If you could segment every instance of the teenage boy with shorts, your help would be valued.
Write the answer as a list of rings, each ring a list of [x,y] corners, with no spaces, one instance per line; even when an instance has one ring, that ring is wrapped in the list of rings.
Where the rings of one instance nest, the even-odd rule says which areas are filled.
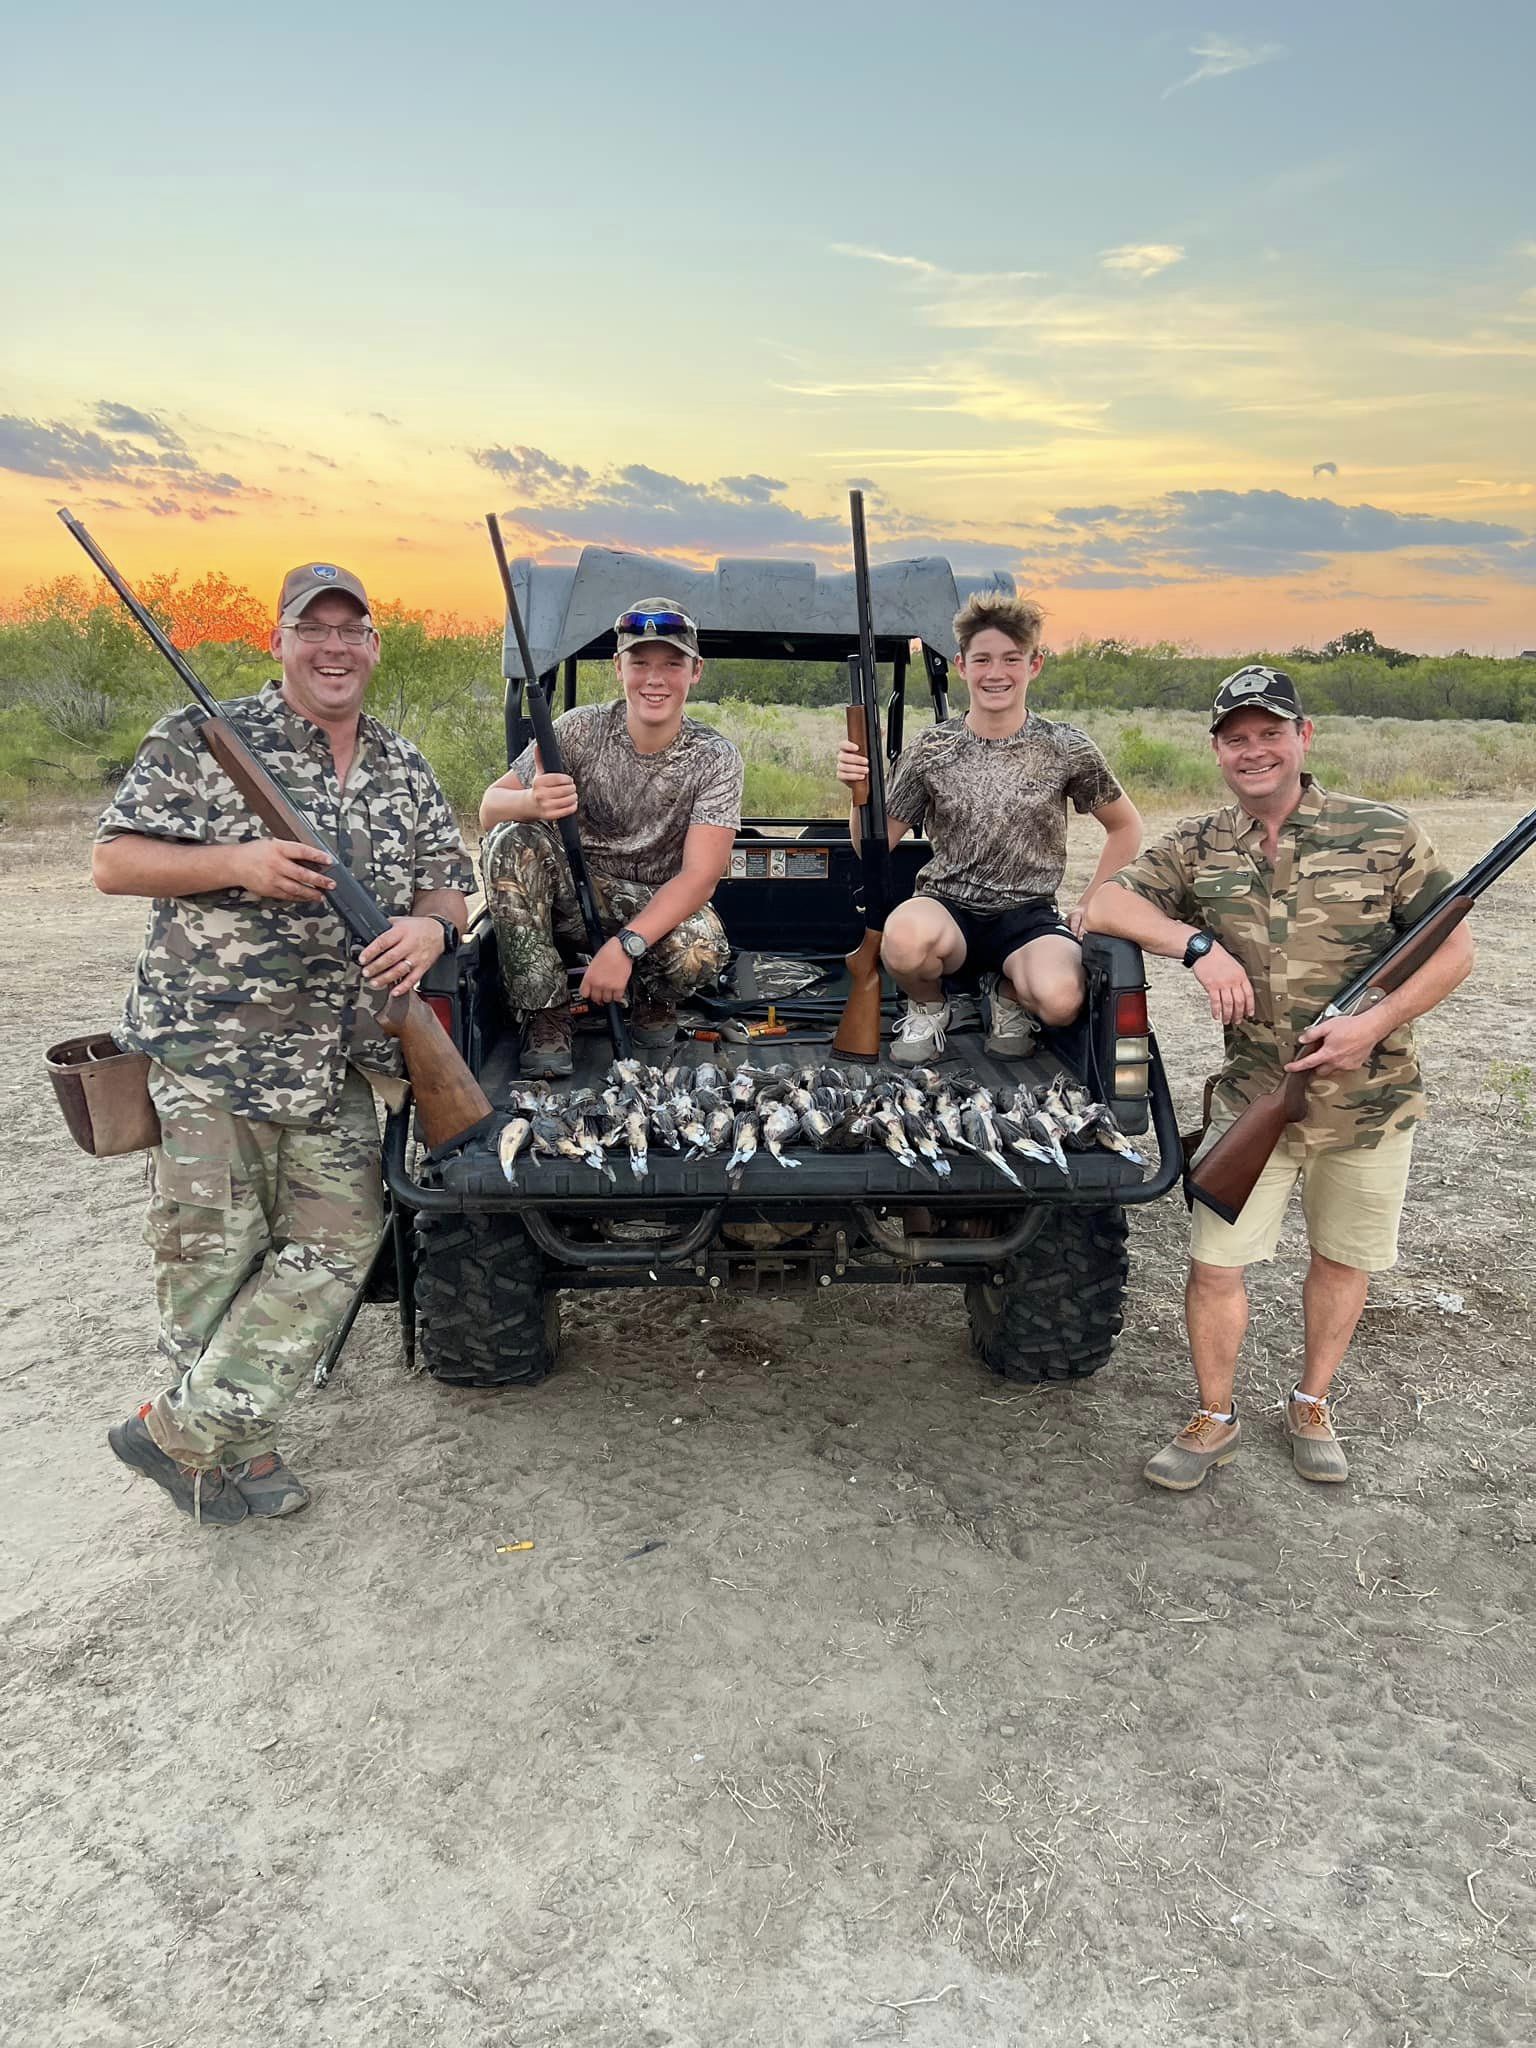
[[[924,829],[934,852],[917,879],[917,893],[890,914],[883,934],[881,962],[909,999],[890,1054],[899,1063],[920,1065],[941,1052],[951,1017],[942,982],[967,965],[990,978],[991,1025],[985,1049],[1005,1059],[1029,1056],[1041,1025],[1062,1026],[1076,1017],[1085,993],[1080,942],[1087,902],[1140,848],[1141,818],[1093,742],[1077,727],[1029,712],[1027,691],[1043,665],[1041,606],[1005,592],[975,593],[956,616],[957,670],[970,692],[970,710],[925,730],[901,754],[886,794],[890,844]],[[1106,835],[1099,862],[1080,901],[1063,918],[1054,900],[1065,868],[1068,804],[1094,817]],[[836,776],[849,788],[864,780],[868,761],[847,741],[838,750]]]

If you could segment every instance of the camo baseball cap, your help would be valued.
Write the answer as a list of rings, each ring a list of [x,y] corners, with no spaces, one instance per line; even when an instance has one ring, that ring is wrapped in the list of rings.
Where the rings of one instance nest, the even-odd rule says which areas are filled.
[[[1235,711],[1250,708],[1264,709],[1297,722],[1305,717],[1293,679],[1284,670],[1252,663],[1222,681],[1213,704],[1210,730],[1214,733],[1225,718]]]
[[[371,611],[363,584],[350,572],[333,564],[323,562],[304,564],[291,569],[284,578],[278,603],[278,625],[289,625],[299,619],[313,599],[328,592],[340,592],[353,598],[366,614]]]
[[[666,599],[641,600],[626,609],[615,622],[616,650],[619,654],[636,645],[657,642],[671,645],[695,658],[700,654],[697,625],[676,602]]]

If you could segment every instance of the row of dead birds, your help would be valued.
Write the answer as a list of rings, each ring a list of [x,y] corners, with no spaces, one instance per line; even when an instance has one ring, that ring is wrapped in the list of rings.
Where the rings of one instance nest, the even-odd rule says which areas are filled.
[[[1069,1173],[1068,1152],[1104,1147],[1144,1164],[1104,1104],[1062,1073],[1040,1090],[1024,1086],[998,1091],[928,1068],[876,1070],[820,1065],[720,1068],[709,1063],[661,1070],[633,1060],[618,1060],[610,1067],[601,1093],[585,1088],[558,1096],[545,1087],[521,1089],[512,1097],[512,1114],[498,1135],[498,1157],[509,1182],[525,1159],[578,1159],[613,1180],[609,1155],[623,1147],[635,1178],[646,1178],[652,1141],[692,1159],[726,1154],[728,1175],[739,1175],[761,1147],[789,1171],[800,1165],[786,1149],[802,1142],[820,1151],[853,1151],[883,1147],[903,1166],[946,1178],[952,1169],[945,1149],[983,1157],[1004,1179],[1021,1186],[1007,1153]]]

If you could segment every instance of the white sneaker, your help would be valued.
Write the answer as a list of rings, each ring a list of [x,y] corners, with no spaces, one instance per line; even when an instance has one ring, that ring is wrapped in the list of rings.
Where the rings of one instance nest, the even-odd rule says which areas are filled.
[[[942,1000],[936,1003],[922,1003],[909,998],[905,1014],[900,1021],[890,1052],[891,1061],[901,1064],[921,1065],[942,1053],[951,1016],[949,1003]]]
[[[990,982],[990,1027],[983,1047],[989,1055],[1002,1058],[1023,1059],[1032,1056],[1037,1047],[1042,1027],[1038,1018],[1007,993],[1007,984],[1000,975]]]

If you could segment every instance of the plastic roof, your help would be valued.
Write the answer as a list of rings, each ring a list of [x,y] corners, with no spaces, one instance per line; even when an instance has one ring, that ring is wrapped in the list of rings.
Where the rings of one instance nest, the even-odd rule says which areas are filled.
[[[854,651],[857,633],[853,575],[820,573],[812,563],[762,559],[721,559],[710,572],[635,553],[587,547],[574,567],[539,565],[525,557],[512,564],[514,584],[535,662],[544,675],[572,656],[598,657],[614,651],[613,620],[635,603],[660,599],[676,603],[699,624],[702,653],[837,659]],[[914,637],[944,656],[954,652],[953,617],[967,596],[978,589],[1014,590],[1013,579],[1002,573],[957,576],[944,558],[927,557],[878,565],[870,573],[878,657],[888,659]],[[505,638],[507,674],[521,676],[521,663],[509,625]]]

